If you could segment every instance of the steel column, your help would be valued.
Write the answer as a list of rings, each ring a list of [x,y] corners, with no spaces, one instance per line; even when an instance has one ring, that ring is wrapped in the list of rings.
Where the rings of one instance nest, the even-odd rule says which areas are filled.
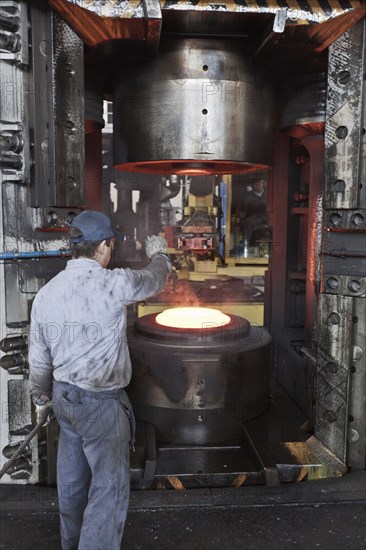
[[[365,331],[366,239],[365,180],[364,144],[365,98],[364,94],[365,32],[365,22],[362,21],[349,30],[332,45],[329,50],[328,95],[325,140],[325,182],[323,203],[324,211],[324,221],[321,256],[321,292],[319,302],[315,426],[315,436],[340,459],[354,469],[365,469],[365,429],[366,425],[365,406]]]

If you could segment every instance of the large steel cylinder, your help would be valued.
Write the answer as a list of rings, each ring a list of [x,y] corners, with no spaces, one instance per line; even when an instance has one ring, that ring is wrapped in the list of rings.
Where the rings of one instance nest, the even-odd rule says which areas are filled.
[[[132,381],[127,389],[132,403],[136,418],[155,425],[158,440],[176,443],[199,444],[228,441],[242,436],[241,422],[265,412],[269,402],[269,349],[270,337],[265,328],[251,327],[248,321],[232,314],[228,325],[215,328],[197,329],[177,329],[159,326],[155,320],[157,314],[150,314],[137,320],[129,330],[128,337],[133,369]]]
[[[309,135],[318,135],[324,133],[325,123],[326,99],[327,86],[326,85],[326,75],[322,73],[310,75],[304,75],[285,82],[283,85],[283,95],[281,119],[281,129],[289,135],[298,139],[302,138]]]
[[[114,165],[123,170],[163,174],[211,174],[234,173],[267,166],[272,163],[273,135],[273,92],[267,78],[247,58],[240,43],[224,40],[185,38],[187,39],[163,40],[157,60],[132,64],[115,77],[114,110]]]

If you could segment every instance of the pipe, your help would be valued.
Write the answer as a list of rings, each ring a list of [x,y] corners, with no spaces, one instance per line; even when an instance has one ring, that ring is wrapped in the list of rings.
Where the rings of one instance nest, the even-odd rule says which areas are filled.
[[[71,255],[70,250],[66,249],[65,250],[53,251],[34,251],[12,252],[0,252],[0,260],[23,259],[29,259],[45,257],[66,257]]]

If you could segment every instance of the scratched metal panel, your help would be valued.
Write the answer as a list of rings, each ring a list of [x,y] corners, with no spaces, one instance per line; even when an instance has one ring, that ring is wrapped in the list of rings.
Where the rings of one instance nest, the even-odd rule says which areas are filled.
[[[358,277],[354,272],[350,275],[344,275],[328,273],[324,274],[321,283],[321,292],[329,294],[340,294],[344,296],[361,297],[366,298],[366,277]]]
[[[359,298],[355,299],[354,318],[354,336],[353,359],[351,370],[351,379],[349,427],[348,440],[349,440],[348,463],[352,468],[361,470],[365,468],[366,445],[366,346],[365,342],[366,326],[366,298]]]
[[[362,232],[350,232],[352,231],[339,232],[325,231],[323,236],[322,251],[322,273],[331,273],[341,275],[346,275],[350,277],[364,277],[366,272],[366,259],[365,255],[366,245],[366,233]]]
[[[19,41],[20,50],[14,53],[0,51],[0,122],[1,144],[0,179],[0,252],[14,252],[37,247],[33,226],[34,211],[29,207],[30,199],[30,174],[31,170],[30,149],[33,145],[33,135],[29,128],[29,106],[42,92],[39,81],[30,81],[29,76],[31,63],[29,38],[31,38],[29,15],[30,3],[26,1],[16,2],[1,2],[2,9],[9,10],[19,16],[20,28],[16,31]],[[29,270],[24,271],[18,262],[0,262],[0,339],[16,334],[24,333],[23,327],[29,322],[29,300],[34,289],[33,266],[32,261],[28,261]],[[7,459],[1,451],[10,444],[14,445],[22,441],[28,432],[31,421],[31,406],[28,382],[23,375],[14,375],[0,368],[1,429],[0,434],[0,468]],[[37,436],[30,445],[31,455],[27,470],[6,474],[2,481],[10,483],[38,482],[37,448]],[[4,156],[8,160],[4,164]]]
[[[34,0],[29,8],[32,46],[31,51],[32,61],[29,74],[29,110],[30,130],[32,137],[33,164],[31,170],[31,203],[33,207],[55,204],[55,178],[54,173],[55,163],[52,154],[54,150],[51,118],[53,119],[53,104],[51,90],[48,85],[52,83],[52,74],[49,69],[52,65],[51,59],[52,51],[51,44],[48,39],[52,16],[51,8],[42,0]]]
[[[366,209],[366,132],[362,132],[361,137],[361,147],[360,170],[360,181],[362,184],[359,195],[359,206]],[[366,74],[364,70],[363,90],[362,91],[363,103],[362,124],[362,128],[366,128]],[[366,44],[365,46],[365,52],[364,63],[365,65],[366,49]]]
[[[12,435],[26,435],[29,431],[29,427],[32,423],[31,418],[31,403],[29,387],[29,381],[24,379],[14,379],[8,381],[8,397],[9,407],[8,411],[9,419],[9,430]]]
[[[361,136],[362,127],[361,123],[362,103],[364,40],[364,29],[365,21],[363,20],[350,29],[331,45],[329,49],[328,84],[328,93],[326,113],[327,123],[325,133],[325,183],[324,208],[357,208],[359,189],[358,183]]]
[[[319,301],[320,314],[319,319],[319,334],[317,354],[317,372],[315,418],[315,436],[331,450],[342,461],[346,462],[349,405],[348,401],[352,355],[352,342],[354,326],[353,319],[353,298],[334,295],[328,295],[322,294]]]
[[[50,131],[54,136],[54,148],[56,188],[56,202],[52,206],[79,206],[83,204],[84,198],[84,171],[85,159],[84,136],[84,70],[83,43],[79,38],[56,13],[53,13],[52,36],[49,41],[52,46],[52,87],[54,112],[50,124]]]

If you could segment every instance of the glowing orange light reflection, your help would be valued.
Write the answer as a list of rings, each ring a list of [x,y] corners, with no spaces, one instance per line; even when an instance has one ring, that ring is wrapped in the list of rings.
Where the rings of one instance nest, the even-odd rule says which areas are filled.
[[[165,310],[156,316],[156,322],[163,326],[178,328],[198,329],[223,326],[229,324],[231,320],[229,316],[224,314],[220,311],[212,308],[194,307],[178,307]]]

